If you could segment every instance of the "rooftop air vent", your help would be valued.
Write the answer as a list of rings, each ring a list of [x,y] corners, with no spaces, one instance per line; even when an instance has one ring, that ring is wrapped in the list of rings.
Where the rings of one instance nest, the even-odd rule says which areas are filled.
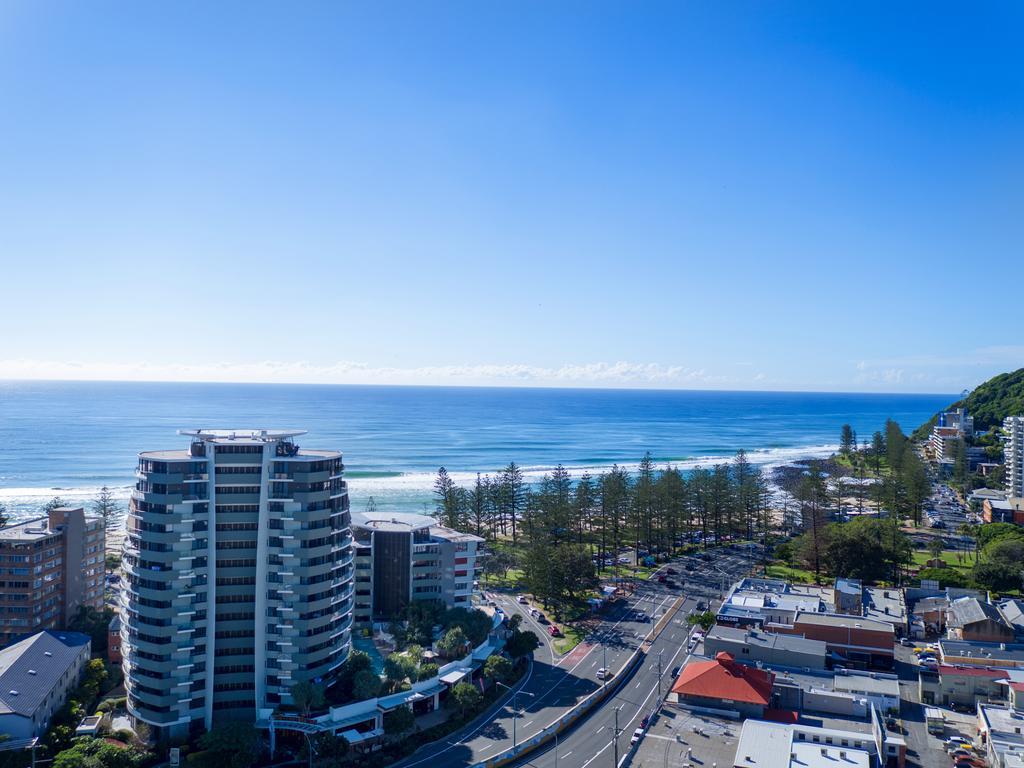
[[[29,669],[28,672],[29,675],[35,675],[37,674],[36,670],[32,669]]]
[[[9,694],[13,696],[17,696],[19,692],[17,690],[13,690],[13,689],[9,691]]]

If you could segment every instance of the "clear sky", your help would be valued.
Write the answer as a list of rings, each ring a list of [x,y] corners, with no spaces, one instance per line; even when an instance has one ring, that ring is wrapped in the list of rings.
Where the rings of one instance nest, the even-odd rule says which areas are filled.
[[[9,2],[0,5],[0,377],[376,382],[955,392],[1024,363],[1024,51],[1020,3],[940,4],[669,2],[136,3]]]

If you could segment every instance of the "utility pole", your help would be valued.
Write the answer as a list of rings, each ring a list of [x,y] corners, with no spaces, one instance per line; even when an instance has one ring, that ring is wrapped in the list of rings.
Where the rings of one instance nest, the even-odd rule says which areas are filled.
[[[602,681],[602,688],[606,686],[608,676],[607,658],[606,651],[607,647],[606,643],[602,639],[602,648],[603,660],[602,665],[605,672]]]

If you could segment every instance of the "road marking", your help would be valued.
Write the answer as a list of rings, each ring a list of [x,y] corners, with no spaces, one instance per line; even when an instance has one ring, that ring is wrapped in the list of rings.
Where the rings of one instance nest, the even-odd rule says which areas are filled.
[[[564,753],[566,754],[561,757],[566,758],[572,754],[572,750],[568,751],[570,752]]]
[[[594,732],[596,733],[600,733],[605,727],[606,726],[601,726]]]

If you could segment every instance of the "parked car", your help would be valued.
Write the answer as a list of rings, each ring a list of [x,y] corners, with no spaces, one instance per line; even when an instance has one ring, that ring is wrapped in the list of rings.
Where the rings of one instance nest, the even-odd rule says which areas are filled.
[[[678,677],[680,670],[680,666],[677,666],[672,669],[671,673],[671,677],[674,679]]]
[[[666,583],[667,579],[668,578],[664,575],[660,575],[656,578],[658,582],[663,584]]]
[[[669,567],[665,569],[665,573],[669,575],[675,575],[677,574],[677,570],[671,567]]]
[[[525,595],[520,594],[517,598],[517,602],[521,604],[527,604],[528,602],[526,595]]]
[[[913,647],[913,642],[909,638],[903,637],[899,641],[901,646],[906,647]]]
[[[608,669],[602,667],[598,669],[596,674],[598,679],[604,680],[610,678],[612,675]]]
[[[644,732],[644,728],[636,728],[632,734],[630,742],[631,746],[635,745],[643,738]]]
[[[548,630],[549,634],[553,637],[561,637],[562,633],[556,625],[549,625]]]

